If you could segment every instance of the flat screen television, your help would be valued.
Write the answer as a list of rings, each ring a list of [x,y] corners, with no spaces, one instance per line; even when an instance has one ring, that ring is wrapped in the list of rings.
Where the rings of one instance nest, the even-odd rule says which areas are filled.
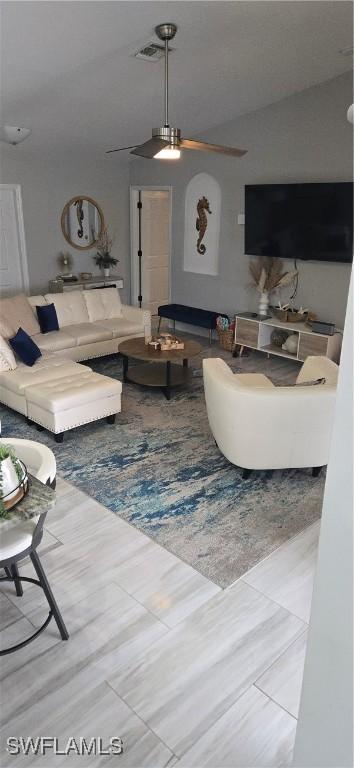
[[[298,259],[340,262],[351,262],[353,257],[353,185],[350,181],[337,183],[310,183],[245,185],[245,254],[271,256],[286,259]]]

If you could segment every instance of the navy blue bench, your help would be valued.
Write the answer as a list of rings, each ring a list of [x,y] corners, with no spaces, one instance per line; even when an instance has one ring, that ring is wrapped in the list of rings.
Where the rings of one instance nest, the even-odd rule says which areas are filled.
[[[159,319],[159,330],[162,318],[173,319],[175,328],[175,321],[205,328],[209,330],[209,343],[211,343],[212,335],[212,330],[216,328],[216,320],[218,316],[223,315],[222,313],[197,308],[174,303],[165,305],[159,306],[158,311]]]

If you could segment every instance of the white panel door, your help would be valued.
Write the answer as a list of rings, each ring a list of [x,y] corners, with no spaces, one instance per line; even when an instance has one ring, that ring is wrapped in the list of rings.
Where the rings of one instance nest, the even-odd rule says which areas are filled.
[[[28,291],[29,287],[23,223],[21,194],[19,185],[0,185],[0,296],[7,296],[21,292]]]
[[[141,236],[142,258],[141,266],[142,298],[142,306],[150,310],[152,314],[156,314],[160,305],[169,303],[170,297],[170,192],[166,190],[141,190],[142,207],[141,212]],[[132,251],[133,267],[132,272],[133,280],[132,293],[133,303],[136,303],[139,292],[138,279],[138,218],[136,204],[139,195],[135,191],[133,199],[134,211],[133,224]]]

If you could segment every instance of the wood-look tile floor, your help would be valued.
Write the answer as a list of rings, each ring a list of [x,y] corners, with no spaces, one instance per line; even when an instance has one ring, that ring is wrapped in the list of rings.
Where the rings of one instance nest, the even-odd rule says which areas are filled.
[[[71,635],[68,642],[60,641],[54,622],[30,646],[1,659],[1,766],[24,765],[76,765],[162,768],[175,765],[182,768],[288,766],[291,762],[299,702],[319,524],[312,525],[224,590],[68,483],[58,479],[58,504],[48,519],[46,532],[40,548],[42,561]],[[106,745],[112,735],[123,738],[124,754],[118,757],[9,756],[5,750],[7,736],[56,736],[64,744],[70,738],[101,736]],[[22,598],[17,598],[11,584],[2,584],[0,595],[0,625],[2,645],[12,644],[41,624],[47,609],[40,590],[27,584]],[[26,562],[20,571],[31,574],[32,565]]]

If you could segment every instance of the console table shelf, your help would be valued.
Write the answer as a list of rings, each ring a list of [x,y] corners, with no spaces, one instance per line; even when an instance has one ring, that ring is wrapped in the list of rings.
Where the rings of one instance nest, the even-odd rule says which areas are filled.
[[[311,328],[304,323],[286,323],[273,318],[262,320],[259,316],[253,317],[247,313],[235,315],[235,344],[271,354],[302,362],[310,355],[323,355],[337,362],[339,361],[342,336],[341,332],[336,331],[332,336],[313,332]],[[286,351],[271,342],[271,336],[274,329],[284,330],[291,334],[296,334],[298,338],[297,351],[293,354]]]
[[[270,344],[263,347],[259,348],[260,350],[265,352],[269,354],[272,354],[292,359],[298,360],[297,354],[293,354],[286,351],[274,344]]]

